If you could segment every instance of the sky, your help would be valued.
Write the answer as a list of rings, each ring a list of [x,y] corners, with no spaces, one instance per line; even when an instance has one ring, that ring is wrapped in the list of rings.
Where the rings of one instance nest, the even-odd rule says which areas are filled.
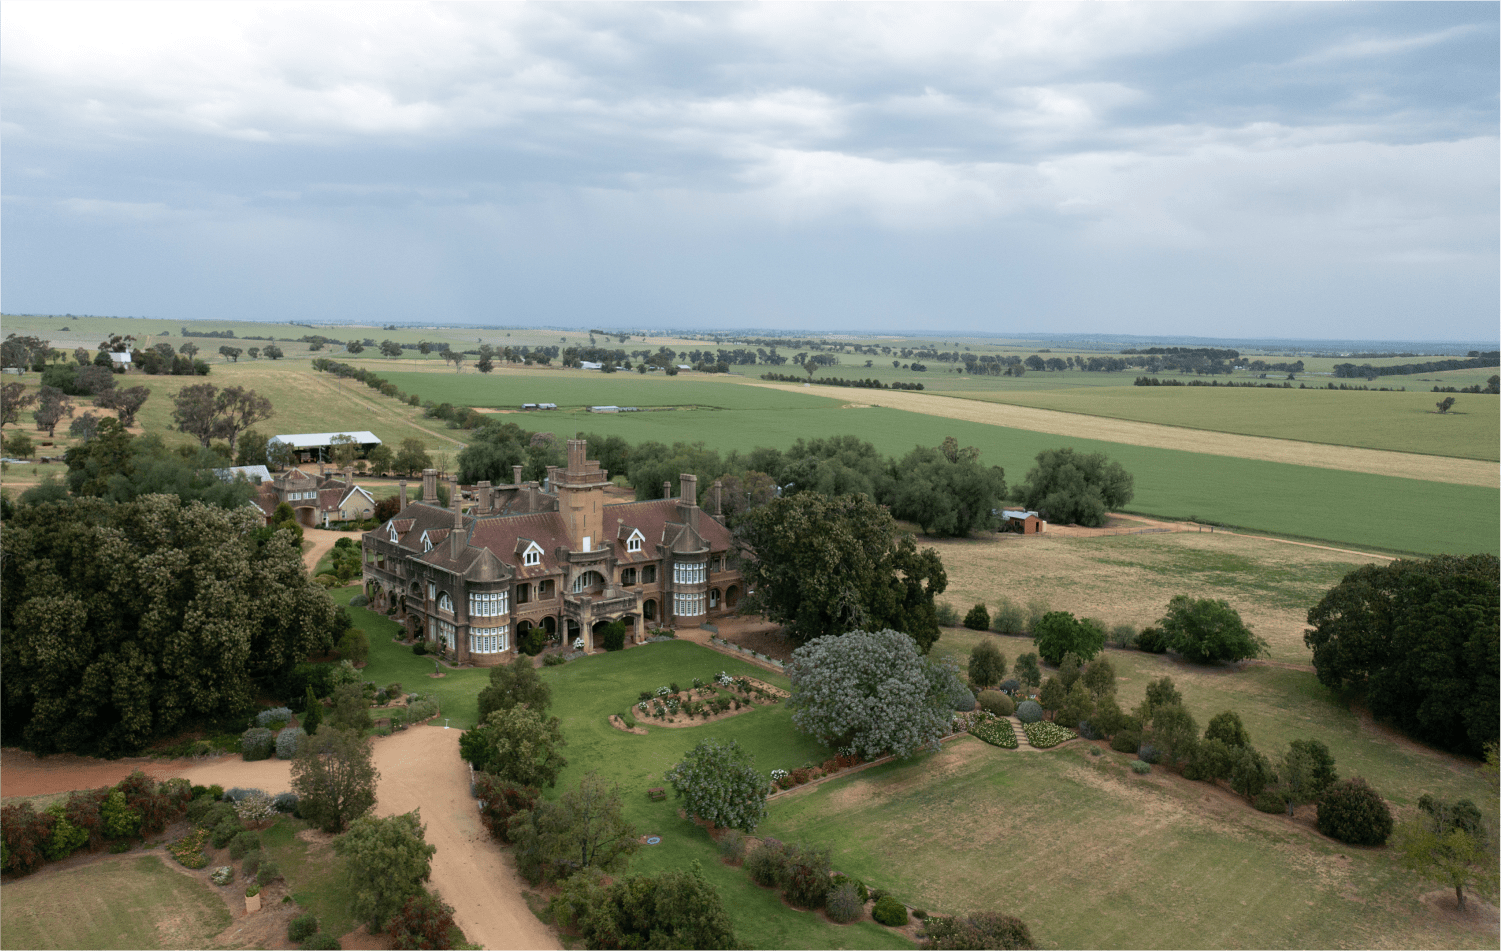
[[[889,332],[1078,333],[1402,340],[1495,340],[1501,317],[1501,103],[1501,5],[1494,3],[779,3],[757,4],[62,3],[9,0],[0,8],[0,306],[8,313],[104,314],[199,319]]]

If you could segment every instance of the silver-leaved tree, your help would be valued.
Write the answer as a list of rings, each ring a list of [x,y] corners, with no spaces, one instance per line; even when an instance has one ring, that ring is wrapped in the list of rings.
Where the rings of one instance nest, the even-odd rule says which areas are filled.
[[[931,663],[919,653],[917,643],[906,634],[888,629],[875,632],[859,631],[814,639],[794,652],[789,674],[792,684],[790,703],[795,726],[837,750],[855,752],[868,759],[893,754],[903,758],[937,748],[939,739],[949,732],[954,708],[956,678],[951,668]]]
[[[666,776],[679,798],[685,799],[685,810],[691,817],[711,822],[718,826],[751,833],[765,816],[769,780],[755,769],[750,756],[732,739],[727,744],[712,738],[701,741]]]

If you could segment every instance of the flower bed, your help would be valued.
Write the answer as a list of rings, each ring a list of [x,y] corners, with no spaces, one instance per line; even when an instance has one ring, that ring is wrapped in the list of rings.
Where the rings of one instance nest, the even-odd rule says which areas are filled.
[[[730,676],[723,670],[706,681],[695,677],[692,688],[683,691],[677,684],[660,686],[651,691],[641,691],[633,710],[635,717],[642,721],[654,719],[664,724],[675,724],[680,721],[705,720],[718,715],[746,710],[757,704],[777,703],[787,695],[785,691],[751,678]]]
[[[970,734],[985,742],[1003,749],[1017,749],[1019,745],[1014,729],[1009,720],[991,718],[978,721],[968,730]]]
[[[1024,730],[1031,745],[1036,748],[1043,749],[1050,748],[1077,737],[1074,731],[1049,721],[1038,721],[1040,722],[1025,725]]]
[[[212,829],[199,829],[169,845],[169,850],[175,859],[184,866],[191,869],[200,869],[205,867],[208,861],[203,850],[209,840]]]

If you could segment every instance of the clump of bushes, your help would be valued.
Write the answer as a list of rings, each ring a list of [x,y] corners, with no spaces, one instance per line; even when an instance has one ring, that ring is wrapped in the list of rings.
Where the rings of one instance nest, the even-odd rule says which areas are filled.
[[[782,881],[787,860],[784,846],[776,839],[766,838],[746,855],[744,862],[745,870],[756,883],[765,887],[776,887]]]
[[[865,903],[853,882],[846,881],[833,887],[828,894],[825,906],[825,913],[831,921],[842,924],[853,922],[862,918],[864,914]]]
[[[1006,749],[1017,749],[1019,744],[1013,728],[1009,720],[985,719],[974,724],[969,731],[974,736],[991,745]]]
[[[236,860],[241,860],[251,851],[261,850],[261,843],[259,835],[252,831],[243,831],[238,834],[230,841],[228,850],[230,858]]]
[[[783,870],[781,883],[784,896],[790,905],[811,910],[823,907],[831,887],[830,874],[830,858],[827,850],[809,846],[794,846],[786,848],[786,863]]]
[[[975,912],[961,918],[941,917],[927,917],[924,924],[925,941],[919,946],[926,949],[1031,949],[1036,947],[1027,924],[1016,917],[994,912]]]
[[[1152,769],[1152,764],[1141,760],[1130,761],[1130,767],[1135,774],[1142,775],[1149,774]]]
[[[1355,777],[1334,783],[1324,794],[1318,805],[1317,814],[1317,828],[1322,833],[1343,842],[1360,845],[1382,845],[1393,832],[1393,818],[1385,800],[1361,778]]]
[[[1036,701],[1026,700],[1017,706],[1015,712],[1016,717],[1024,724],[1035,724],[1043,719],[1043,709]]]
[[[1024,727],[1030,745],[1039,749],[1046,749],[1075,738],[1075,733],[1067,728],[1051,722],[1042,721],[1033,723],[1027,723]]]
[[[1168,640],[1165,634],[1159,629],[1155,627],[1146,627],[1135,637],[1135,647],[1144,652],[1156,654],[1166,653],[1168,647]]]
[[[876,902],[872,910],[872,917],[879,923],[892,927],[900,927],[908,924],[909,918],[906,906],[900,901],[889,895],[883,895]]]
[[[301,943],[319,931],[319,922],[315,915],[309,913],[297,917],[288,922],[287,933],[289,941],[295,943]]]
[[[263,760],[269,758],[272,754],[274,743],[274,735],[270,729],[263,727],[253,727],[243,733],[241,739],[241,746],[243,757],[246,761]]]
[[[301,727],[284,728],[276,737],[275,746],[276,758],[283,760],[291,760],[296,753],[299,746],[307,734]]]
[[[260,711],[255,718],[255,723],[257,727],[277,729],[289,722],[292,718],[292,713],[290,709],[283,706]]]
[[[1015,712],[1015,703],[1008,695],[998,690],[982,690],[977,699],[980,709],[999,717],[1008,717]]]

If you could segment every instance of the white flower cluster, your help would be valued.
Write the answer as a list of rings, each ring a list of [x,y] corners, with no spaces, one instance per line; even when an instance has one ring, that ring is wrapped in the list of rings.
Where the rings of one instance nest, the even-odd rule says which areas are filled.
[[[777,782],[787,777],[788,775],[788,771],[781,769],[773,769],[770,774],[770,777],[773,782]]]
[[[725,687],[732,686],[735,682],[735,678],[724,671],[720,671],[715,678],[715,683],[720,686]]]
[[[668,686],[661,686],[655,691],[655,695],[659,697],[665,697],[672,693],[672,692]]]

